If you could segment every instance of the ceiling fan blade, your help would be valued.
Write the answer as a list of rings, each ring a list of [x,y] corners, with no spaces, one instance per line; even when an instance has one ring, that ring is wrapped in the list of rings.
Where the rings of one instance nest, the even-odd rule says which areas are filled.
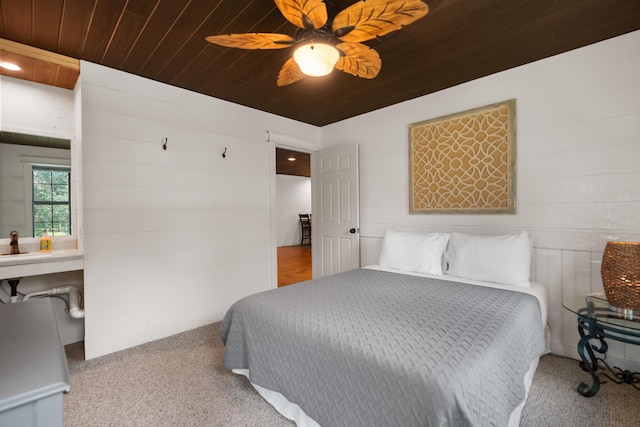
[[[322,27],[327,23],[328,17],[326,6],[322,0],[275,0],[275,4],[287,20],[298,27],[308,30],[317,29]]]
[[[294,39],[288,35],[268,33],[248,33],[244,34],[230,34],[210,36],[206,37],[206,40],[211,43],[227,47],[245,49],[279,49],[289,47],[295,43]]]
[[[429,10],[428,6],[420,0],[369,0],[365,1],[359,1],[348,7],[339,13],[334,20],[332,27],[335,35],[341,40],[347,42],[360,42],[373,39],[377,36],[381,36],[400,29],[404,25],[408,25],[427,14]]]
[[[335,46],[346,55],[340,57],[335,66],[335,68],[358,77],[371,79],[376,77],[381,69],[382,62],[378,53],[373,49],[365,45],[358,43],[345,42]]]
[[[290,58],[284,65],[280,71],[277,81],[277,86],[284,86],[295,82],[303,78],[304,75],[297,64],[293,58]]]

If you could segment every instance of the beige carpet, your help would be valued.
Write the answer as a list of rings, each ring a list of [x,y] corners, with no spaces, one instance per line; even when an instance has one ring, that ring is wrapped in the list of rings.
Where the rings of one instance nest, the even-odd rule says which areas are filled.
[[[120,352],[84,362],[82,343],[67,346],[67,355],[70,367],[71,391],[64,397],[64,423],[65,427],[110,426],[229,426],[292,427],[294,423],[285,419],[263,400],[244,378],[233,374],[221,367],[222,356],[224,348],[217,334],[217,323]],[[577,361],[553,356],[544,356],[536,373],[528,401],[523,412],[521,426],[532,427],[551,426],[610,427],[640,426],[640,392],[629,385],[604,384],[594,398],[584,398],[575,391],[577,384],[588,379],[588,375],[580,370]]]

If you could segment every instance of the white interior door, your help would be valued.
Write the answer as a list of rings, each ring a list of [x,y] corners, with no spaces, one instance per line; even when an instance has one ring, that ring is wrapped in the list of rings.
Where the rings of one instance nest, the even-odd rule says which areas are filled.
[[[313,211],[312,220],[313,262],[313,277],[318,278],[358,268],[360,267],[359,232],[359,189],[358,146],[354,144],[320,150],[313,154],[311,163]]]

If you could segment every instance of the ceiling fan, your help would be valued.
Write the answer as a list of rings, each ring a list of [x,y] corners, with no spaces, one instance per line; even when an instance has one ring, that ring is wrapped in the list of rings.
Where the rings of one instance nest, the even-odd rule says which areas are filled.
[[[327,75],[335,68],[358,77],[371,79],[377,76],[381,68],[381,58],[375,50],[361,43],[389,33],[409,24],[426,15],[430,9],[422,0],[362,0],[357,2],[338,13],[329,27],[329,19],[325,3],[321,0],[274,0],[277,7],[288,21],[299,27],[294,37],[285,34],[267,33],[227,34],[205,37],[208,42],[227,47],[246,49],[277,49],[298,46],[292,57],[284,64],[278,76],[277,85],[283,86],[296,82],[306,75],[315,76]]]

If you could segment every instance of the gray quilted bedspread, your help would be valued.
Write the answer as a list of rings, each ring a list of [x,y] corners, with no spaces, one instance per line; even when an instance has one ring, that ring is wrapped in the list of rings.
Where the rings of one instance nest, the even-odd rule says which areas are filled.
[[[373,270],[361,269],[256,294],[240,300],[230,308],[220,326],[219,333],[225,344],[224,366],[229,369],[247,368],[253,383],[279,392],[298,405],[322,426],[372,427],[377,426],[506,426],[511,412],[525,397],[523,378],[532,361],[544,353],[545,345],[539,303],[535,297],[523,293]]]

